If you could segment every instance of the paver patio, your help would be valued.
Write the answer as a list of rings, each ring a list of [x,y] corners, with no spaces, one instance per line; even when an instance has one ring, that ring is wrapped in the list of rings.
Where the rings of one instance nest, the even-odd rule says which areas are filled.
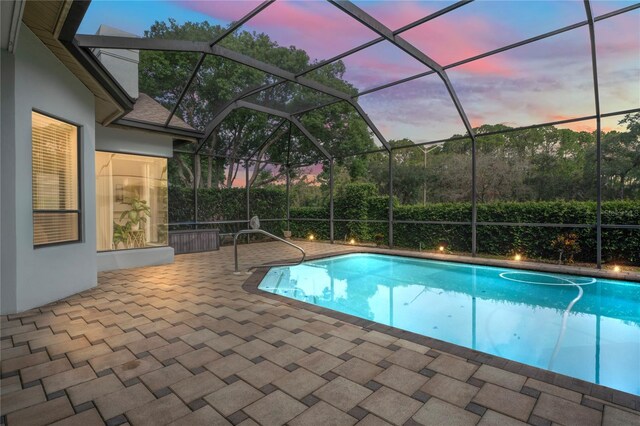
[[[225,246],[217,252],[177,256],[175,264],[101,273],[98,287],[38,309],[1,318],[2,422],[7,425],[36,425],[53,423],[62,425],[123,424],[240,424],[244,425],[379,424],[519,424],[640,425],[639,399],[619,393],[576,391],[554,375],[532,374],[533,368],[517,373],[503,361],[504,368],[489,365],[356,325],[269,296],[252,293],[242,289],[248,275],[233,275],[233,249]],[[277,243],[262,243],[239,247],[242,265],[294,258],[297,253]],[[310,256],[355,249],[352,247],[302,242]]]

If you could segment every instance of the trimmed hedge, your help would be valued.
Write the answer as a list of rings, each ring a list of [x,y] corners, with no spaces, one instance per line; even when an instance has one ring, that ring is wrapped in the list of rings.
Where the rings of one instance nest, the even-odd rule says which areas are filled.
[[[374,185],[363,183],[354,183],[342,187],[334,199],[334,219],[346,219],[369,220],[369,200],[377,195],[377,191]],[[343,234],[348,238],[356,237],[361,240],[371,240],[373,236],[371,234],[369,224],[358,222],[338,222],[335,229],[337,238],[340,238]]]
[[[432,249],[444,244],[450,251],[471,252],[471,207],[471,203],[436,203],[425,205],[401,205],[394,199],[394,221],[441,221],[466,223],[461,225],[394,223],[394,243],[397,247]],[[477,229],[478,252],[485,254],[504,256],[519,252],[530,258],[557,259],[558,253],[551,244],[560,234],[576,233],[580,250],[574,257],[576,261],[594,262],[596,258],[595,228],[565,228],[479,225]],[[359,241],[370,242],[382,240],[388,244],[388,196],[379,196],[372,184],[350,184],[340,188],[334,200],[334,219],[351,219],[381,221],[365,223],[335,220],[334,228],[336,240],[355,238]],[[595,224],[596,202],[552,202],[505,202],[478,204],[478,222]],[[245,219],[245,189],[199,189],[199,221]],[[603,260],[640,265],[640,230],[604,228],[603,233]],[[294,237],[305,238],[310,234],[321,240],[329,240],[329,208],[325,207],[291,208],[290,228]],[[251,190],[251,214],[257,214],[262,218],[278,218],[286,216],[286,193],[278,188],[260,188]],[[602,220],[604,224],[640,224],[640,201],[609,201],[602,204]],[[170,222],[193,220],[193,193],[190,189],[170,188]],[[279,235],[286,226],[286,222],[270,223],[263,227]],[[315,221],[304,219],[323,219]]]
[[[215,188],[198,190],[198,221],[246,220],[246,192],[244,188],[227,188],[221,189]],[[250,194],[250,207],[251,215],[257,215],[262,218],[280,219],[286,217],[286,192],[277,188],[252,188]],[[171,187],[169,191],[169,223],[194,221],[194,194],[191,188]]]
[[[292,233],[292,236],[299,238],[305,238],[312,234],[318,239],[323,240],[327,240],[330,238],[329,217],[330,216],[328,207],[301,207],[297,208],[292,208],[290,211],[291,218],[297,220],[292,220],[290,224],[290,229]],[[324,219],[321,221],[308,221],[302,220],[307,218],[314,219]]]

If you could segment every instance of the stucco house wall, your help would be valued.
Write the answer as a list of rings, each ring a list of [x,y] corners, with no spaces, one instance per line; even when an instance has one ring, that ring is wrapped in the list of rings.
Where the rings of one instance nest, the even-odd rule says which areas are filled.
[[[95,145],[95,113],[94,96],[50,51],[23,23],[20,30],[20,43],[10,64],[3,68],[2,91],[14,89],[13,113],[11,117],[3,117],[3,136],[5,124],[13,129],[14,137],[2,138],[2,211],[2,251],[3,255],[2,280],[2,313],[22,311],[45,304],[95,286],[97,281],[95,222],[95,185],[94,181]],[[33,247],[31,141],[31,119],[34,110],[80,125],[81,144],[80,159],[81,165],[81,205],[82,241],[75,243],[37,248]],[[7,252],[15,253],[15,259],[7,258]],[[5,70],[12,78],[5,79]],[[5,172],[5,166],[13,169]]]

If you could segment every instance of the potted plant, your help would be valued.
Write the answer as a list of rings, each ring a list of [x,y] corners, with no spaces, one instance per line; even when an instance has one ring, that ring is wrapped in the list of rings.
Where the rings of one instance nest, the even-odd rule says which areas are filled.
[[[126,247],[127,247],[130,229],[130,224],[128,221],[125,225],[121,225],[115,222],[113,224],[113,236],[112,240],[114,248],[116,251],[121,243]]]
[[[147,218],[151,212],[146,200],[142,200],[137,197],[132,197],[122,203],[131,207],[121,213],[120,220],[127,218],[127,224],[129,224],[131,231],[138,231],[139,229],[140,223],[146,223]]]

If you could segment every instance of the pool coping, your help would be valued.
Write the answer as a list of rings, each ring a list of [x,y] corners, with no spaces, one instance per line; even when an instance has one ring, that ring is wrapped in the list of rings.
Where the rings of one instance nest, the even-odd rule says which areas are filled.
[[[543,263],[523,260],[519,261],[504,259],[494,259],[479,257],[466,256],[451,254],[441,254],[430,252],[419,252],[407,250],[360,246],[325,243],[337,246],[351,247],[351,251],[343,253],[369,253],[382,254],[415,258],[420,259],[427,259],[458,263],[465,263],[484,266],[503,267],[540,272],[544,272],[583,276],[635,283],[640,283],[640,272],[625,271],[615,272],[610,270],[562,264]]]
[[[276,300],[292,307],[306,310],[333,318],[339,321],[357,326],[367,330],[377,331],[383,333],[453,355],[464,358],[472,362],[487,365],[570,390],[636,411],[640,411],[640,396],[559,373],[554,372],[465,347],[437,339],[340,312],[268,292],[257,288],[272,266],[265,265],[257,268],[241,286],[247,292]],[[304,261],[316,260],[348,254],[369,253],[419,258],[428,258],[398,252],[394,253],[388,250],[370,249],[358,247],[354,250],[345,250],[309,256]]]

